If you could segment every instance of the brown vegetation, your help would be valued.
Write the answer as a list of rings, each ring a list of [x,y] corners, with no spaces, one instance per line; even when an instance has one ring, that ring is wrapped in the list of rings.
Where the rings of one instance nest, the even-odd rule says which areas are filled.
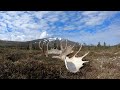
[[[120,48],[118,47],[110,47],[106,48],[98,47],[83,47],[83,48],[78,55],[78,56],[82,56],[85,52],[90,51],[90,53],[83,59],[91,62],[87,63],[86,64],[86,65],[80,69],[80,71],[74,74],[75,73],[70,73],[65,67],[65,66],[64,62],[58,59],[53,59],[51,54],[49,57],[45,57],[40,50],[32,50],[30,53],[29,50],[18,49],[2,48],[4,47],[0,48],[0,79],[120,79],[120,72],[119,74],[120,68]]]

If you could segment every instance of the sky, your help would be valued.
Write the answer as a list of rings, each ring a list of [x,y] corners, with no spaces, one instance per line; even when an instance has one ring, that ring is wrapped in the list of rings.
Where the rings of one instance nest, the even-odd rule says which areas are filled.
[[[0,11],[0,40],[20,41],[28,41],[32,40],[45,38],[50,37],[58,37],[71,40],[77,42],[81,43],[92,44],[96,45],[100,41],[102,45],[105,41],[107,45],[115,45],[120,43],[120,11]]]

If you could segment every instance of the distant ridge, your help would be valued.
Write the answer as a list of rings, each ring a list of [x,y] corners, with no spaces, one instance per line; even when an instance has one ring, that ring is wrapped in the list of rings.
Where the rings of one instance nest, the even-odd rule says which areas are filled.
[[[19,46],[24,46],[22,47],[26,46],[25,47],[29,45],[29,43],[38,45],[39,41],[43,41],[44,42],[49,41],[54,43],[56,40],[61,41],[62,39],[62,43],[65,44],[66,40],[67,39],[56,37],[51,37],[47,38],[39,39],[28,41],[12,41],[4,40],[0,40],[0,46],[12,46],[10,47]],[[74,41],[67,40],[68,44],[72,45],[75,44],[79,44],[76,42],[72,42]]]

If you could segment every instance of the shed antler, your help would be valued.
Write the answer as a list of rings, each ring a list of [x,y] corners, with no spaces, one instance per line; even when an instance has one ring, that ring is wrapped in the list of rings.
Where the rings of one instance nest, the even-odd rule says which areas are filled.
[[[58,56],[54,56],[51,58],[57,58],[63,60],[64,60],[66,56],[73,52],[73,50],[72,50],[74,46],[75,45],[71,46],[72,45],[68,46],[67,45],[67,39],[66,41],[66,45],[64,49],[63,50],[62,42],[61,44],[60,48],[61,46],[61,52]]]
[[[47,49],[46,53],[49,54],[61,54],[62,51],[58,49],[55,49],[53,48],[49,50],[48,48],[49,44],[49,41],[47,44]]]
[[[74,73],[78,72],[81,67],[83,67],[83,64],[87,62],[90,62],[88,61],[82,61],[83,58],[89,54],[89,52],[88,52],[82,56],[80,57],[76,57],[76,56],[80,51],[82,47],[82,44],[80,47],[78,51],[70,58],[67,56],[72,53],[73,53],[73,49],[75,45],[71,46],[72,45],[68,46],[67,45],[67,39],[66,41],[66,45],[64,49],[60,40],[60,50],[56,49],[52,49],[48,50],[49,42],[48,40],[47,45],[46,57],[48,57],[49,54],[56,54],[56,56],[52,56],[52,58],[56,58],[64,61],[65,63],[65,65],[67,69],[68,70],[73,73]]]
[[[66,55],[68,55],[74,51],[72,50],[74,46],[75,45],[72,46],[66,46],[66,48],[62,50],[61,54],[58,56],[54,56],[51,58],[57,58],[63,60],[65,63],[65,65],[67,69],[68,70],[73,73],[74,73],[78,72],[81,67],[83,67],[83,64],[87,62],[90,62],[88,61],[82,61],[83,58],[88,55],[89,52],[88,52],[82,56],[80,57],[76,57],[76,56],[80,51],[82,47],[82,44],[80,47],[78,51],[70,58]]]
[[[72,49],[74,47],[68,46],[67,48],[67,41],[66,39],[66,44],[65,48],[63,48],[62,43],[62,41],[60,41],[60,50],[56,48],[56,49],[53,48],[49,50],[48,48],[49,44],[49,41],[47,44],[46,56],[47,58],[49,54],[54,54],[59,56],[54,56],[51,58],[57,58],[64,60],[66,55],[67,55],[73,52]],[[62,58],[63,58],[64,59],[62,59]]]
[[[41,49],[46,57],[48,57],[48,47],[49,41],[48,42],[44,41],[46,42],[43,41],[42,46],[42,48],[40,44],[41,44],[41,41],[39,41],[39,49]],[[46,45],[47,47],[47,48],[45,47]],[[44,49],[46,48],[47,50]]]
[[[41,41],[39,41],[39,47],[42,51],[41,45],[40,47]]]
[[[49,43],[49,40],[46,44],[46,49],[45,54],[47,58],[49,54],[53,54],[60,55],[62,53],[63,49],[62,45],[61,47],[60,45],[60,50],[56,48],[57,49],[51,48],[50,50],[48,49],[50,41]],[[44,48],[40,46],[41,42],[40,40],[39,42],[39,47],[42,51],[43,49]]]
[[[65,61],[65,65],[67,69],[68,70],[73,73],[74,73],[78,72],[81,67],[83,67],[83,64],[87,62],[90,62],[88,61],[82,61],[83,58],[87,55],[88,55],[89,52],[88,52],[82,56],[80,57],[75,57],[81,49],[82,48],[82,44],[78,51],[74,54],[74,56],[70,58],[66,56],[65,60],[63,61]]]

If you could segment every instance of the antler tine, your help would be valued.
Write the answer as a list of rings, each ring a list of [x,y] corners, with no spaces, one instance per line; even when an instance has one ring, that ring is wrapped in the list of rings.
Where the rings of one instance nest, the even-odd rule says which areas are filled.
[[[75,43],[72,47],[72,49],[75,45]],[[72,46],[70,45],[67,47],[71,47]]]
[[[60,44],[60,49],[63,50],[62,41],[61,39]]]
[[[47,43],[47,52],[48,50],[49,40]]]
[[[39,41],[39,47],[42,51],[42,49],[40,45],[41,41]]]
[[[79,49],[74,55],[73,57],[75,57],[81,49],[82,47],[82,43]]]
[[[48,40],[47,45],[46,57],[48,57],[48,48],[49,42]]]
[[[88,52],[81,57],[82,58],[83,58],[90,53]]]
[[[74,48],[75,44],[71,47]]]
[[[67,48],[67,38],[66,40],[66,44],[65,49]]]

